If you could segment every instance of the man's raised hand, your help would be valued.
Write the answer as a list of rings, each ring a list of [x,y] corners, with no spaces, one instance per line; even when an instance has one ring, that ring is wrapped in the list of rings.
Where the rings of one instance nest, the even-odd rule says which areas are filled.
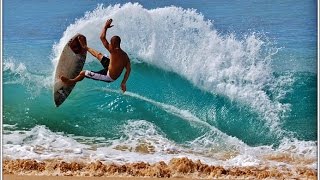
[[[112,21],[112,19],[108,19],[105,24],[105,28],[107,28],[105,29],[113,27],[113,25],[111,25]]]

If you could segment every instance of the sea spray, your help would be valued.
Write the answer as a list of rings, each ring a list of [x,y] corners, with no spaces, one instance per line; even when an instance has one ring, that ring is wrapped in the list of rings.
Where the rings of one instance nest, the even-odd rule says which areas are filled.
[[[12,58],[8,59],[4,59],[3,67],[3,71],[5,79],[4,85],[5,84],[20,84],[26,87],[29,94],[31,98],[34,98],[40,95],[41,91],[44,89],[50,89],[52,86],[52,78],[51,76],[47,76],[44,74],[39,74],[32,72],[30,72],[29,68],[28,70],[25,64],[20,62],[16,62],[16,60]]]
[[[53,59],[53,64],[56,64],[57,59],[64,45],[72,35],[79,32],[87,36],[88,45],[104,52],[104,50],[99,39],[99,34],[106,19],[113,18],[114,22],[114,26],[108,30],[108,38],[116,34],[122,38],[122,48],[129,53],[130,57],[139,59],[147,63],[165,70],[174,72],[190,81],[199,88],[212,93],[226,96],[232,100],[241,102],[246,104],[253,110],[259,113],[265,123],[272,131],[276,131],[281,135],[281,119],[290,109],[290,105],[279,101],[278,99],[271,99],[268,93],[268,87],[273,86],[275,79],[270,64],[272,57],[277,51],[271,43],[254,33],[243,37],[243,39],[237,39],[233,34],[221,35],[214,29],[212,21],[204,20],[203,15],[192,9],[184,9],[176,7],[168,7],[149,10],[144,8],[139,4],[128,3],[123,5],[117,5],[105,7],[101,5],[91,12],[87,12],[83,18],[77,19],[75,23],[70,25],[65,32],[59,43],[54,46],[53,50],[57,56]],[[276,87],[285,93],[282,87]],[[284,76],[284,82],[289,77]]]

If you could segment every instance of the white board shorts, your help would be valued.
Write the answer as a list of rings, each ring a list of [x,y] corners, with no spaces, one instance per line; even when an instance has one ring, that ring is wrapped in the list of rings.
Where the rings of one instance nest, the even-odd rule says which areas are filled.
[[[108,82],[113,82],[114,80],[110,77],[109,72],[109,70],[106,75],[104,74],[100,74],[99,72],[95,72],[87,70],[85,72],[85,76],[88,78],[92,79],[97,80]]]
[[[113,82],[114,80],[110,77],[108,69],[110,61],[110,60],[107,56],[103,56],[102,60],[100,62],[104,68],[104,69],[101,70],[96,72],[94,71],[90,71],[86,70],[85,73],[85,77],[96,80],[98,80],[106,82]]]

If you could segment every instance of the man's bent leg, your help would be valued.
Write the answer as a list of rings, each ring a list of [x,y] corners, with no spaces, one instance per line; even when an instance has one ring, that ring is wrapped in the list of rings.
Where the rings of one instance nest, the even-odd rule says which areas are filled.
[[[90,53],[100,61],[102,60],[103,56],[103,54],[89,47],[87,49],[89,53]]]
[[[73,81],[78,82],[78,81],[82,81],[84,79],[85,75],[85,71],[83,71],[85,70],[81,71],[77,77],[73,79]]]
[[[80,37],[82,36],[78,37],[79,42],[82,47],[82,48],[86,49],[86,50],[100,61],[101,61],[101,60],[103,57],[102,53],[99,52],[89,47],[85,44],[85,40],[84,37]]]
[[[81,71],[77,77],[73,79],[69,79],[63,76],[62,75],[60,79],[63,80],[61,81],[68,85],[72,85],[78,82],[83,80],[85,76],[85,71]]]

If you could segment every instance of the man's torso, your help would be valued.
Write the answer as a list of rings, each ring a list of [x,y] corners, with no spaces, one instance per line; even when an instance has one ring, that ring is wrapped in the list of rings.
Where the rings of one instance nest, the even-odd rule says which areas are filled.
[[[127,55],[123,50],[119,49],[116,50],[115,50],[111,53],[110,54],[110,64],[108,69],[110,77],[115,80],[120,76],[124,68],[127,64],[129,60],[128,56]]]

